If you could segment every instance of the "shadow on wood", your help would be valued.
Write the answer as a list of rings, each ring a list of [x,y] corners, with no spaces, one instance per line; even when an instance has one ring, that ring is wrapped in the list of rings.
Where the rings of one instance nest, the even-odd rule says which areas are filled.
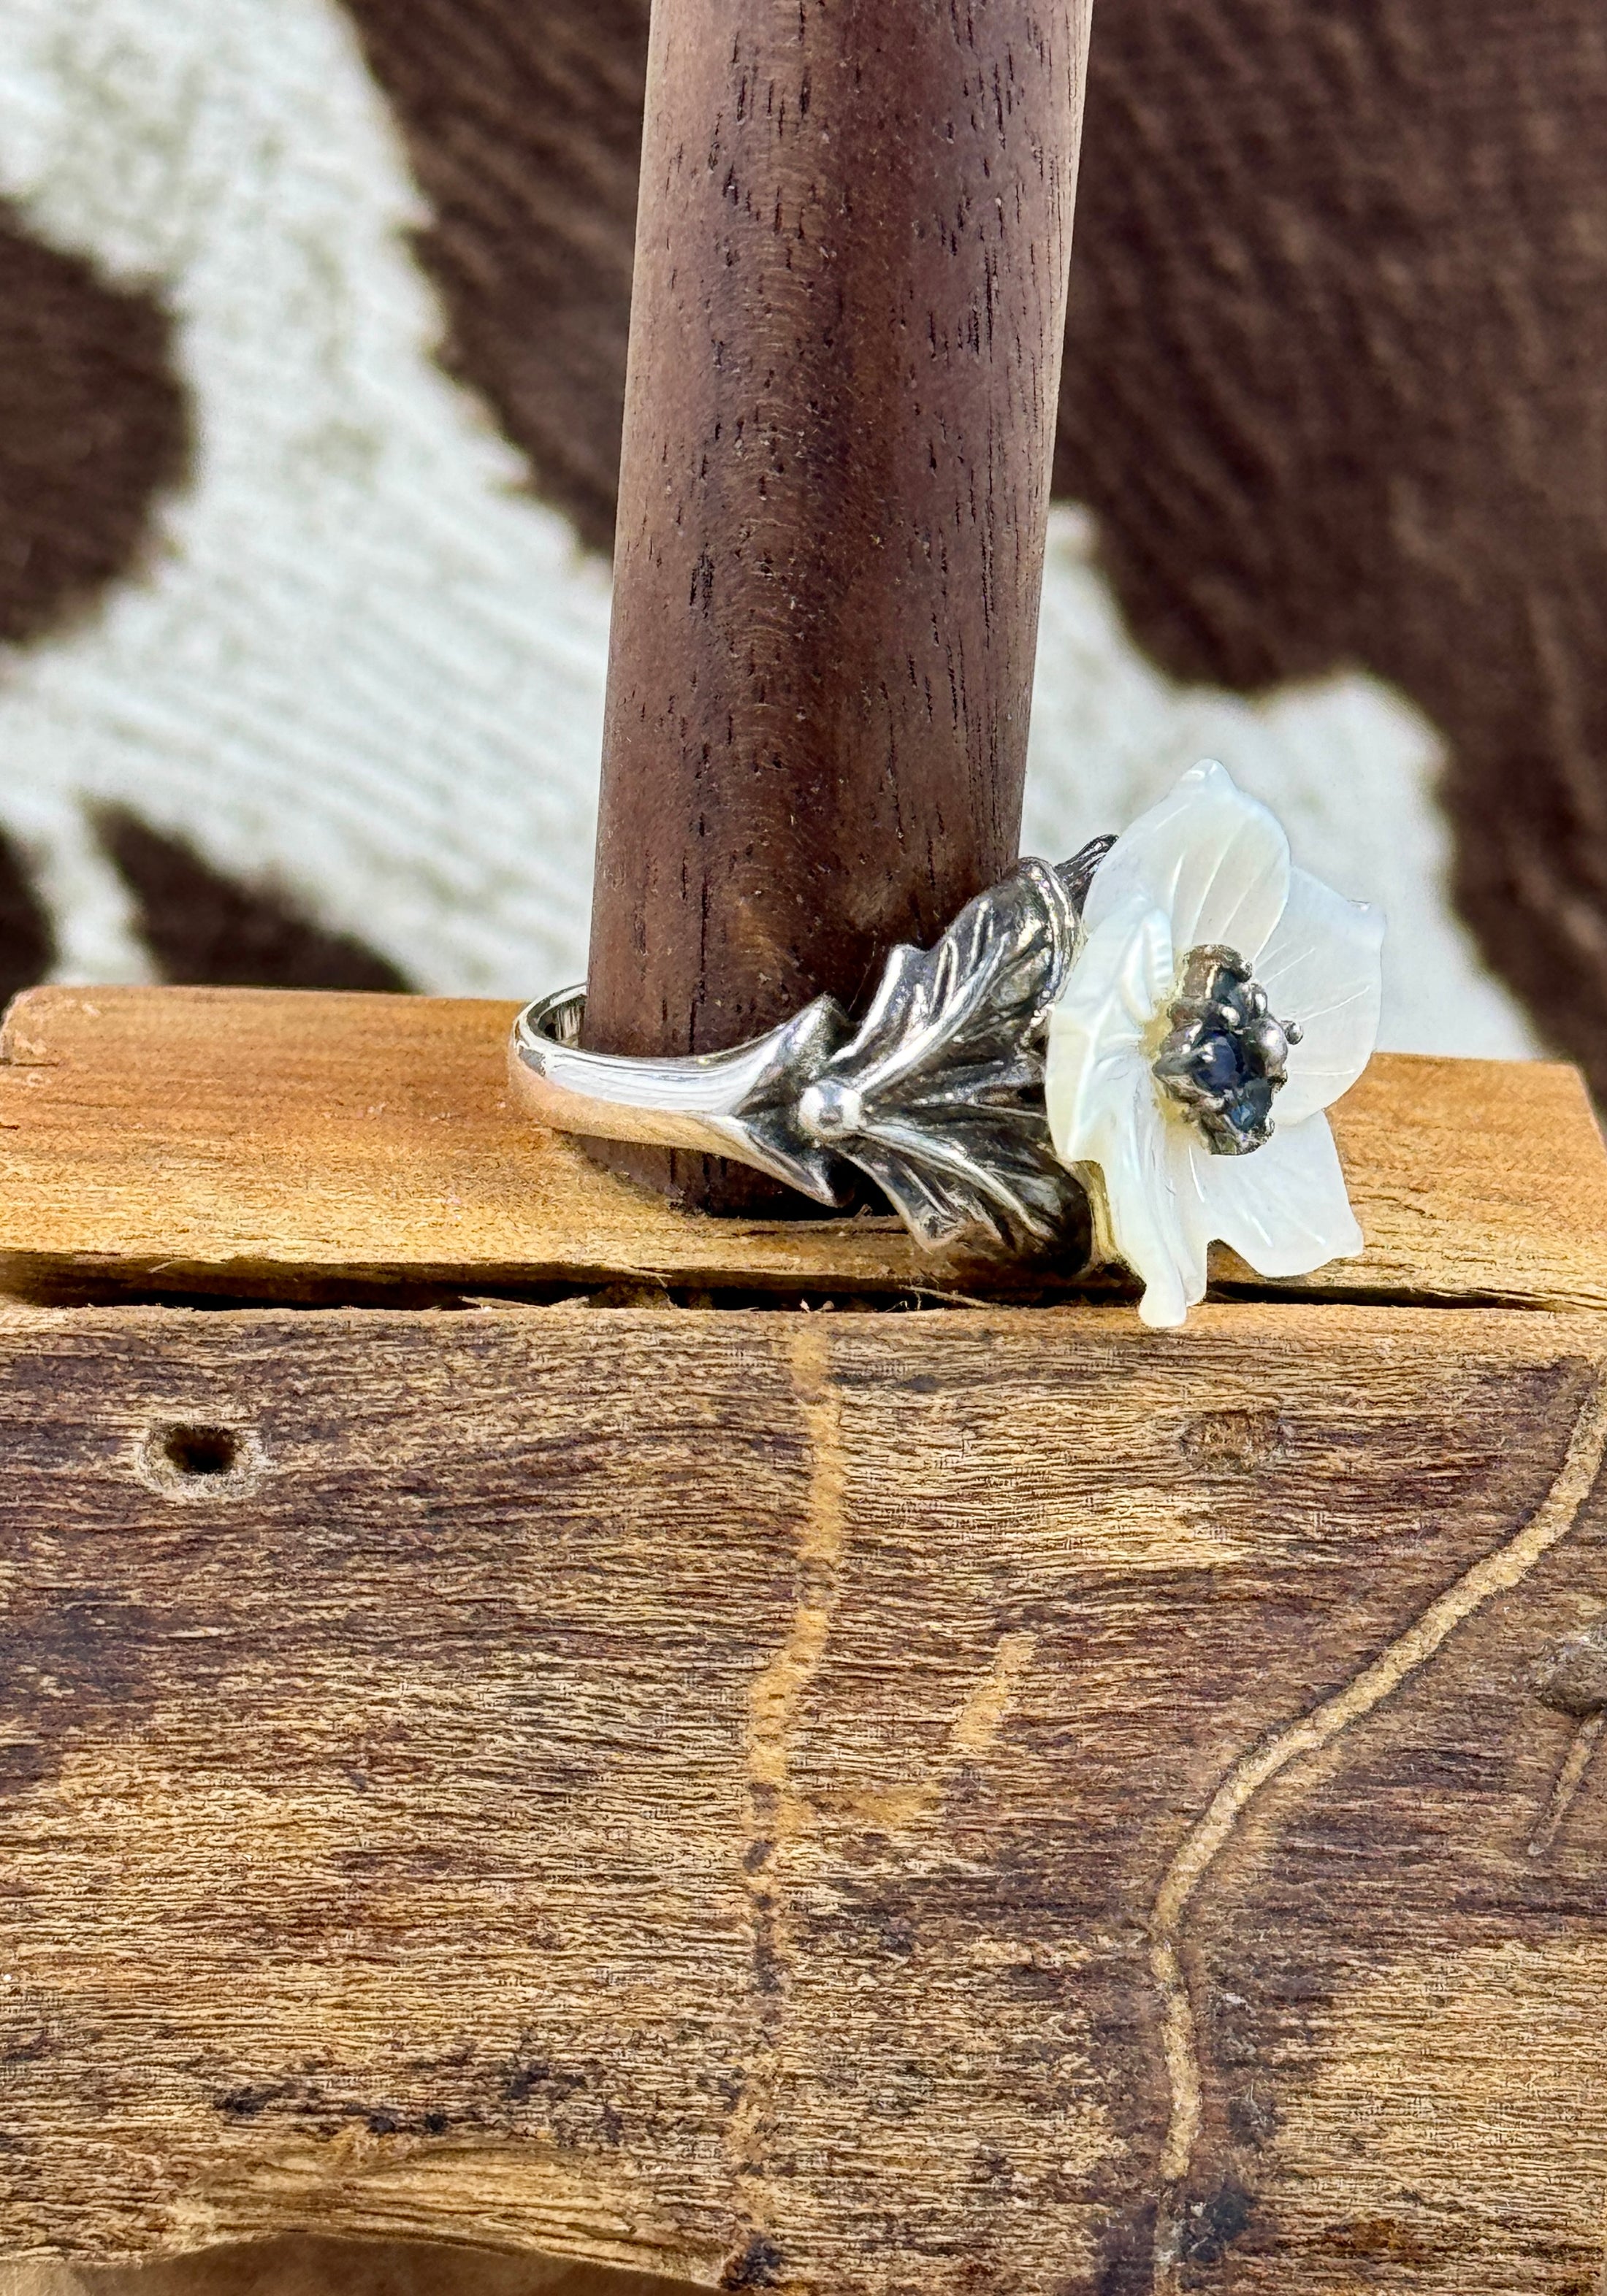
[[[340,2241],[311,2234],[291,2234],[261,2243],[232,2244],[135,2267],[75,2267],[54,2263],[0,2267],[0,2296],[687,2296],[691,2284],[564,2261],[430,2243]]]

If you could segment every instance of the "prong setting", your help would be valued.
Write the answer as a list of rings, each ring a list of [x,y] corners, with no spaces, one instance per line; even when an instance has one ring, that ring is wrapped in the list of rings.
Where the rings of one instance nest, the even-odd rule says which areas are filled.
[[[1199,1130],[1212,1154],[1241,1156],[1263,1146],[1273,1135],[1272,1102],[1287,1078],[1289,1050],[1301,1040],[1298,1023],[1279,1021],[1270,1012],[1266,993],[1253,979],[1251,968],[1235,950],[1218,943],[1189,949],[1179,970],[1177,991],[1166,1013],[1169,1025],[1151,1066],[1165,1097]]]

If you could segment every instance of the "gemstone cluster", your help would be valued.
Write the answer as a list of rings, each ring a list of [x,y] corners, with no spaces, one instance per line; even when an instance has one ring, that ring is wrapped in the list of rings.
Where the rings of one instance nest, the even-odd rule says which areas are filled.
[[[1301,1040],[1299,1024],[1278,1021],[1269,1011],[1267,995],[1251,976],[1251,968],[1231,948],[1214,943],[1192,948],[1183,959],[1176,994],[1165,1014],[1170,1025],[1152,1061],[1152,1072],[1163,1091],[1197,1127],[1212,1153],[1243,1156],[1265,1144],[1273,1132],[1273,1099],[1286,1080],[1289,1049]]]

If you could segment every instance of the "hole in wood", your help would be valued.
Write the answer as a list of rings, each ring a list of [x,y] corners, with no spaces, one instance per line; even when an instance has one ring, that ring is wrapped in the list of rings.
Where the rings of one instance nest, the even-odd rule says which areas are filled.
[[[201,1496],[253,1482],[260,1462],[260,1447],[255,1437],[246,1431],[207,1420],[161,1423],[149,1430],[141,1444],[137,1467],[143,1481],[168,1496]]]
[[[1580,1720],[1607,1710],[1607,1618],[1590,1622],[1551,1645],[1536,1666],[1531,1678],[1536,1694],[1546,1706]]]
[[[210,1426],[177,1426],[168,1429],[161,1439],[163,1456],[176,1472],[188,1476],[217,1476],[230,1473],[237,1464],[241,1447],[239,1436],[231,1429]]]

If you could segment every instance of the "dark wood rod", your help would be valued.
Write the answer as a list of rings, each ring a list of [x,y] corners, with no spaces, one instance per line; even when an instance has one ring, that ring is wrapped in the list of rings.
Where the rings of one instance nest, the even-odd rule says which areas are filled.
[[[1088,0],[654,0],[622,465],[586,1039],[597,1050],[660,1054],[723,1049],[775,1024],[824,988],[852,1005],[898,939],[929,942],[1017,853],[1086,53]],[[781,1191],[740,1167],[655,1151],[599,1147],[615,1164],[702,1209],[779,1208]]]

